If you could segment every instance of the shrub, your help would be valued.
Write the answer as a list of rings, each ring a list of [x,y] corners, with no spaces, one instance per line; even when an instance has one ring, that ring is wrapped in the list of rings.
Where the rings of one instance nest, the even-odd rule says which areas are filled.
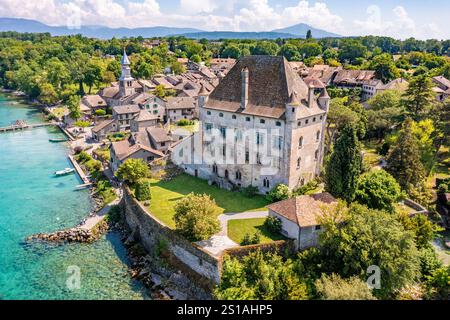
[[[76,156],[77,155],[81,153],[83,151],[83,147],[79,146],[78,146],[74,148],[74,152]]]
[[[92,173],[97,171],[101,171],[102,169],[102,165],[100,161],[96,160],[92,159],[84,163],[84,165],[87,170]]]
[[[106,115],[106,111],[102,109],[99,109],[95,111],[95,115],[98,116],[104,116]]]
[[[85,151],[81,151],[75,158],[79,163],[83,164],[91,160],[93,160],[91,156],[86,152]]]
[[[190,241],[196,241],[209,239],[209,238],[220,230],[220,224],[217,218],[220,210],[215,201],[205,194],[201,195],[197,195],[192,193],[187,196],[176,203],[174,219],[177,230]]]
[[[315,190],[318,188],[319,184],[317,180],[312,180],[305,184],[305,185],[298,188],[293,192],[293,195],[296,196],[306,195]]]
[[[271,233],[277,234],[281,233],[282,227],[282,222],[279,218],[272,216],[270,216],[265,220],[264,225]]]
[[[176,123],[178,124],[176,125],[181,126],[187,126],[195,124],[195,122],[187,119],[182,119]]]
[[[245,234],[243,240],[241,241],[241,245],[243,246],[254,245],[259,244],[261,241],[261,233],[258,231],[251,235],[248,233]]]
[[[271,190],[267,196],[267,199],[272,202],[276,202],[280,201],[285,200],[291,197],[291,193],[288,186],[283,184],[278,184],[276,187]]]
[[[438,192],[441,193],[449,193],[450,191],[450,178],[449,178],[441,181],[438,186]]]
[[[242,193],[247,197],[253,197],[258,194],[258,188],[255,186],[249,186],[242,189]]]
[[[116,205],[116,206],[111,207],[107,217],[107,221],[114,224],[120,222],[121,218],[121,210],[120,206]]]
[[[141,179],[136,182],[135,189],[135,194],[136,198],[140,201],[146,201],[151,200],[151,184],[149,180],[145,179]]]
[[[342,279],[339,275],[333,274],[328,277],[325,273],[320,279],[316,281],[316,289],[319,296],[322,300],[375,300],[375,299],[367,285],[367,284],[360,279],[356,277],[351,277],[347,279]]]

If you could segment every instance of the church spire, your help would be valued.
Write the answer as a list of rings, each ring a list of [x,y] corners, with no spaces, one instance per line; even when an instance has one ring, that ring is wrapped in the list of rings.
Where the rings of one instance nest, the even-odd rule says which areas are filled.
[[[126,52],[125,47],[124,50],[123,56],[121,62],[122,66],[127,66],[127,65],[129,66],[131,64]]]

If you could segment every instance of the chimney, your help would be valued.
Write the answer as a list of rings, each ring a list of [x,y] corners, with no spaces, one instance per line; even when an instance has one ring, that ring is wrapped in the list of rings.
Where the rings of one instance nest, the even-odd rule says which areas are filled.
[[[312,106],[314,99],[315,96],[314,91],[314,86],[310,85],[309,87],[308,85],[308,108],[312,108]]]
[[[247,107],[248,103],[249,96],[248,91],[249,93],[249,71],[247,67],[244,67],[241,72],[242,85],[241,104],[241,109],[243,110]]]

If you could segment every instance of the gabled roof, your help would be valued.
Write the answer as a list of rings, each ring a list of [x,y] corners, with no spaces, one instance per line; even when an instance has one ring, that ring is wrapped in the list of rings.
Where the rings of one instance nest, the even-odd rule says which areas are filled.
[[[113,111],[118,114],[122,114],[137,113],[141,110],[138,105],[120,105],[122,106],[117,106],[113,107]]]
[[[434,82],[435,82],[443,86],[447,87],[447,89],[450,89],[450,80],[449,80],[443,76],[437,76],[432,78]]]
[[[105,128],[114,122],[116,120],[110,119],[112,120],[106,120],[99,123],[94,127],[93,127],[91,131],[94,132],[98,132]]]
[[[197,99],[196,99],[192,97],[169,97],[166,104],[167,109],[173,110],[182,109],[194,109],[196,106]]]
[[[119,160],[122,161],[126,159],[135,153],[141,150],[144,150],[160,157],[165,157],[164,153],[147,146],[139,144],[132,144],[127,140],[122,140],[124,141],[114,142],[112,143],[112,147],[114,151],[114,152]]]
[[[330,194],[325,192],[318,194],[300,196],[269,205],[268,208],[279,215],[295,223],[301,227],[307,227],[319,225],[318,218],[323,215],[323,206],[331,205],[337,203],[337,200]]]
[[[152,114],[146,110],[140,110],[139,114],[138,115],[134,120],[134,121],[141,122],[153,120],[157,120],[158,118],[158,117]]]
[[[152,128],[147,128],[146,130],[151,138],[156,142],[159,143],[164,142],[168,142],[172,141],[172,139],[168,134],[168,132],[164,129],[163,128],[151,127]]]

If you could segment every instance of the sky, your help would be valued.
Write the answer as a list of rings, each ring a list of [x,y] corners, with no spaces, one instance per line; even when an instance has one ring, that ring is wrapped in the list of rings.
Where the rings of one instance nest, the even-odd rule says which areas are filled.
[[[268,31],[301,23],[305,23],[317,28],[347,36],[371,35],[383,35],[401,39],[412,37],[423,39],[433,38],[442,39],[450,39],[450,1],[446,0],[321,0],[317,1],[295,0],[41,0],[37,1],[23,0],[0,0],[0,16],[33,19],[50,25],[67,26],[74,28],[84,25],[105,25],[111,27],[149,27],[154,26],[191,27],[209,31]]]

